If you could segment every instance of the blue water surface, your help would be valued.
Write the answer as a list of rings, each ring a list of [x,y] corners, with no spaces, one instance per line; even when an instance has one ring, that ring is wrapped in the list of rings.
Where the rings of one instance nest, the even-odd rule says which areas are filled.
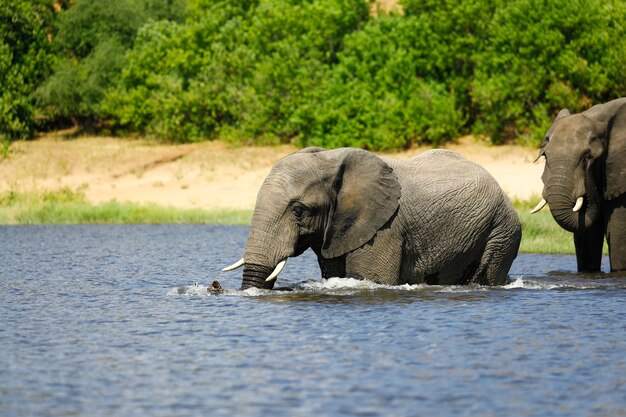
[[[239,291],[241,272],[222,273],[217,271],[241,257],[248,230],[245,226],[34,226],[0,227],[0,416],[527,416],[626,416],[626,276],[606,274],[587,276],[575,275],[575,257],[520,254],[511,271],[512,283],[503,288],[410,286],[388,287],[344,278],[321,281],[315,258],[310,252],[291,260],[276,284],[291,291]],[[217,278],[227,290],[219,296],[208,293],[205,288]]]

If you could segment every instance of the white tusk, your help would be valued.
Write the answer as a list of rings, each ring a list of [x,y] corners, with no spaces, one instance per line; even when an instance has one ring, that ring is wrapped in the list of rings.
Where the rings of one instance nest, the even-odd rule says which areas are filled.
[[[573,212],[578,212],[582,206],[584,200],[583,195],[576,200],[576,203],[573,209]]]
[[[535,208],[530,211],[530,214],[533,214],[541,210],[547,204],[546,200],[542,198]]]
[[[233,264],[222,269],[223,272],[225,272],[233,270],[238,268],[244,265],[245,262],[243,257],[241,259]]]
[[[287,260],[285,259],[278,264],[274,270],[268,277],[266,280],[266,282],[276,279],[279,274],[281,273],[284,268],[286,264]]]

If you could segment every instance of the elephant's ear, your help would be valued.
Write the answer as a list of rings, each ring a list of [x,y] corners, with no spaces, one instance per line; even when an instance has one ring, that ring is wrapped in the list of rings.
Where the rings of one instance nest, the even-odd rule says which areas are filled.
[[[398,209],[401,192],[401,187],[397,177],[390,166],[373,153],[358,149],[344,149],[335,151],[338,157],[337,170],[331,189],[331,209],[326,227],[322,249],[322,255],[326,258],[334,258],[345,254],[367,243],[385,224]]]
[[[555,122],[563,118],[571,115],[570,111],[569,110],[564,108],[565,109],[561,109],[555,119]]]
[[[617,111],[615,115],[609,122],[607,133],[608,139],[608,147],[606,161],[606,178],[605,199],[612,199],[617,197],[626,192],[626,102]]]

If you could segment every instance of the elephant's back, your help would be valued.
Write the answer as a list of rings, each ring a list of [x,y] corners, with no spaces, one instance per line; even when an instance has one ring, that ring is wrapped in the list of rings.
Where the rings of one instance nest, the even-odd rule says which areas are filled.
[[[463,199],[468,196],[468,192],[477,193],[485,197],[494,197],[502,192],[495,179],[481,166],[467,159],[462,155],[452,151],[439,149],[433,149],[410,159],[402,160],[388,161],[398,176],[404,191],[414,194],[427,193],[437,195],[445,195],[449,198],[459,197]]]

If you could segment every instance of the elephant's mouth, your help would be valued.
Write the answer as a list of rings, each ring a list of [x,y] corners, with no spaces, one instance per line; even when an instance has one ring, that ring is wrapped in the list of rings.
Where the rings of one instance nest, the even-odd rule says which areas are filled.
[[[242,284],[241,287],[241,291],[250,288],[273,289],[276,280],[277,273],[272,279],[267,279],[275,273],[278,268],[273,268],[261,265],[246,263],[244,267]]]
[[[593,219],[587,219],[586,203],[572,203],[570,204],[565,204],[549,203],[551,213],[557,224],[567,231],[574,232],[581,230],[593,223]]]
[[[545,192],[546,198],[550,208],[551,213],[556,222],[564,229],[571,232],[578,232],[591,227],[596,223],[598,217],[600,201],[600,197],[596,185],[593,180],[592,171],[592,167],[588,164],[585,170],[585,194],[571,197],[570,187],[565,184],[551,183],[546,187]]]

